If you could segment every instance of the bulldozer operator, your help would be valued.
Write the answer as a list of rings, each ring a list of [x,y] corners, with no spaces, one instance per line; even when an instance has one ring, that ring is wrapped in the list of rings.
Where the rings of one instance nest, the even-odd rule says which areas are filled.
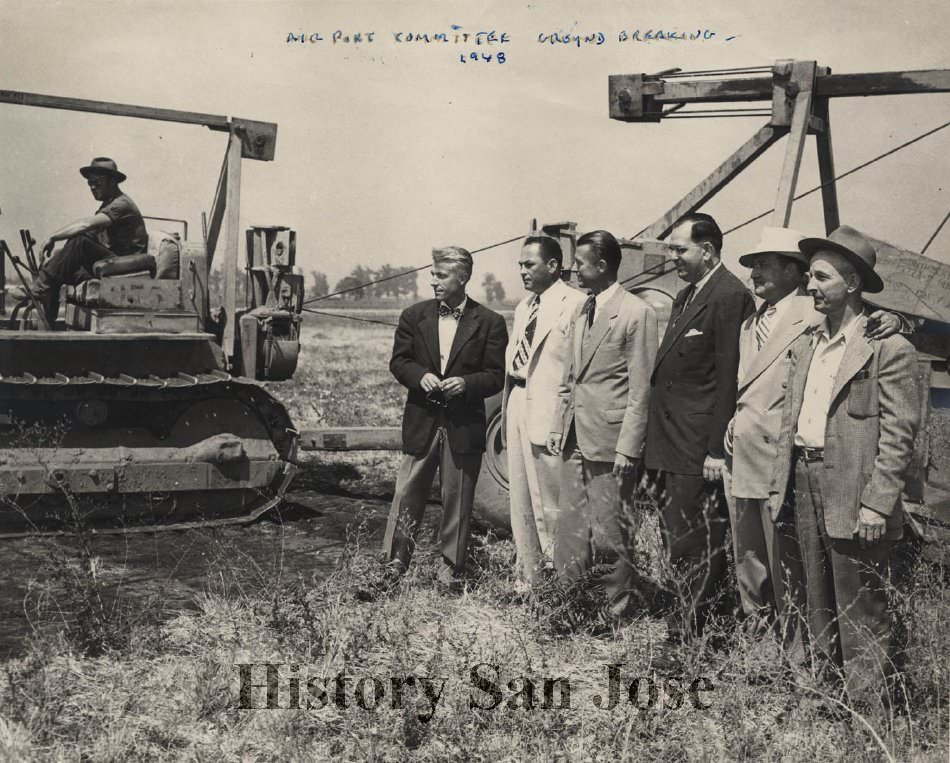
[[[97,157],[79,171],[86,180],[94,198],[101,204],[92,216],[81,218],[63,227],[49,236],[43,246],[45,261],[37,273],[32,289],[34,296],[43,308],[50,326],[53,326],[58,315],[60,287],[64,284],[75,285],[93,277],[93,264],[105,258],[147,252],[147,234],[143,217],[133,200],[119,188],[119,184],[126,180],[126,175],[119,171],[115,161],[106,157]],[[67,242],[56,253],[51,254],[58,241]]]

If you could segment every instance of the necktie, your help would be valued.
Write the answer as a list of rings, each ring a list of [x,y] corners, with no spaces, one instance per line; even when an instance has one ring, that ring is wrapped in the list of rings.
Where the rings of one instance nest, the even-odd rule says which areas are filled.
[[[755,333],[757,347],[760,351],[765,343],[769,335],[772,320],[776,310],[776,306],[768,306],[767,308],[759,312],[756,322]]]
[[[674,319],[674,323],[684,314],[690,303],[695,293],[695,286],[691,284],[687,289],[683,301],[677,314]]]
[[[519,342],[513,362],[513,370],[518,371],[527,363],[528,357],[535,333],[539,309],[540,299],[539,295],[536,295],[530,305],[529,310],[528,321],[523,334]]]
[[[439,317],[445,317],[450,316],[457,320],[461,319],[462,312],[460,308],[452,308],[444,303],[440,303],[438,309]]]
[[[587,315],[587,327],[589,328],[593,325],[595,312],[595,294],[590,294],[583,305],[582,312]]]

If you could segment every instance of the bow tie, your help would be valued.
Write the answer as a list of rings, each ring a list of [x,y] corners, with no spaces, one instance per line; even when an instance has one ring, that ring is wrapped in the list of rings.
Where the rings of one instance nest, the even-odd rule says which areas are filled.
[[[456,320],[460,320],[463,311],[458,307],[452,308],[444,303],[440,303],[438,309],[439,317],[446,317],[451,316]]]

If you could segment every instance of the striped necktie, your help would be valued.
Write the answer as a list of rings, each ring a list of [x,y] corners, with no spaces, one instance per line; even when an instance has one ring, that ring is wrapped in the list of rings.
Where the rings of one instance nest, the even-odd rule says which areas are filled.
[[[777,308],[773,305],[769,305],[758,313],[755,330],[755,336],[758,350],[761,350],[766,342],[770,332],[772,320]]]
[[[518,345],[513,362],[513,370],[518,371],[526,364],[528,359],[536,328],[538,314],[540,301],[540,296],[536,295],[530,304],[527,324]]]

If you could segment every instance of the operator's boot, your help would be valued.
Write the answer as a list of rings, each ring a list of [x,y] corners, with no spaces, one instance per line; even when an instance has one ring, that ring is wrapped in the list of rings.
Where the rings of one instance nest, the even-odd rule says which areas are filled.
[[[43,311],[49,327],[53,331],[59,312],[59,296],[60,284],[43,269],[40,269],[35,278],[31,289],[33,296]]]

